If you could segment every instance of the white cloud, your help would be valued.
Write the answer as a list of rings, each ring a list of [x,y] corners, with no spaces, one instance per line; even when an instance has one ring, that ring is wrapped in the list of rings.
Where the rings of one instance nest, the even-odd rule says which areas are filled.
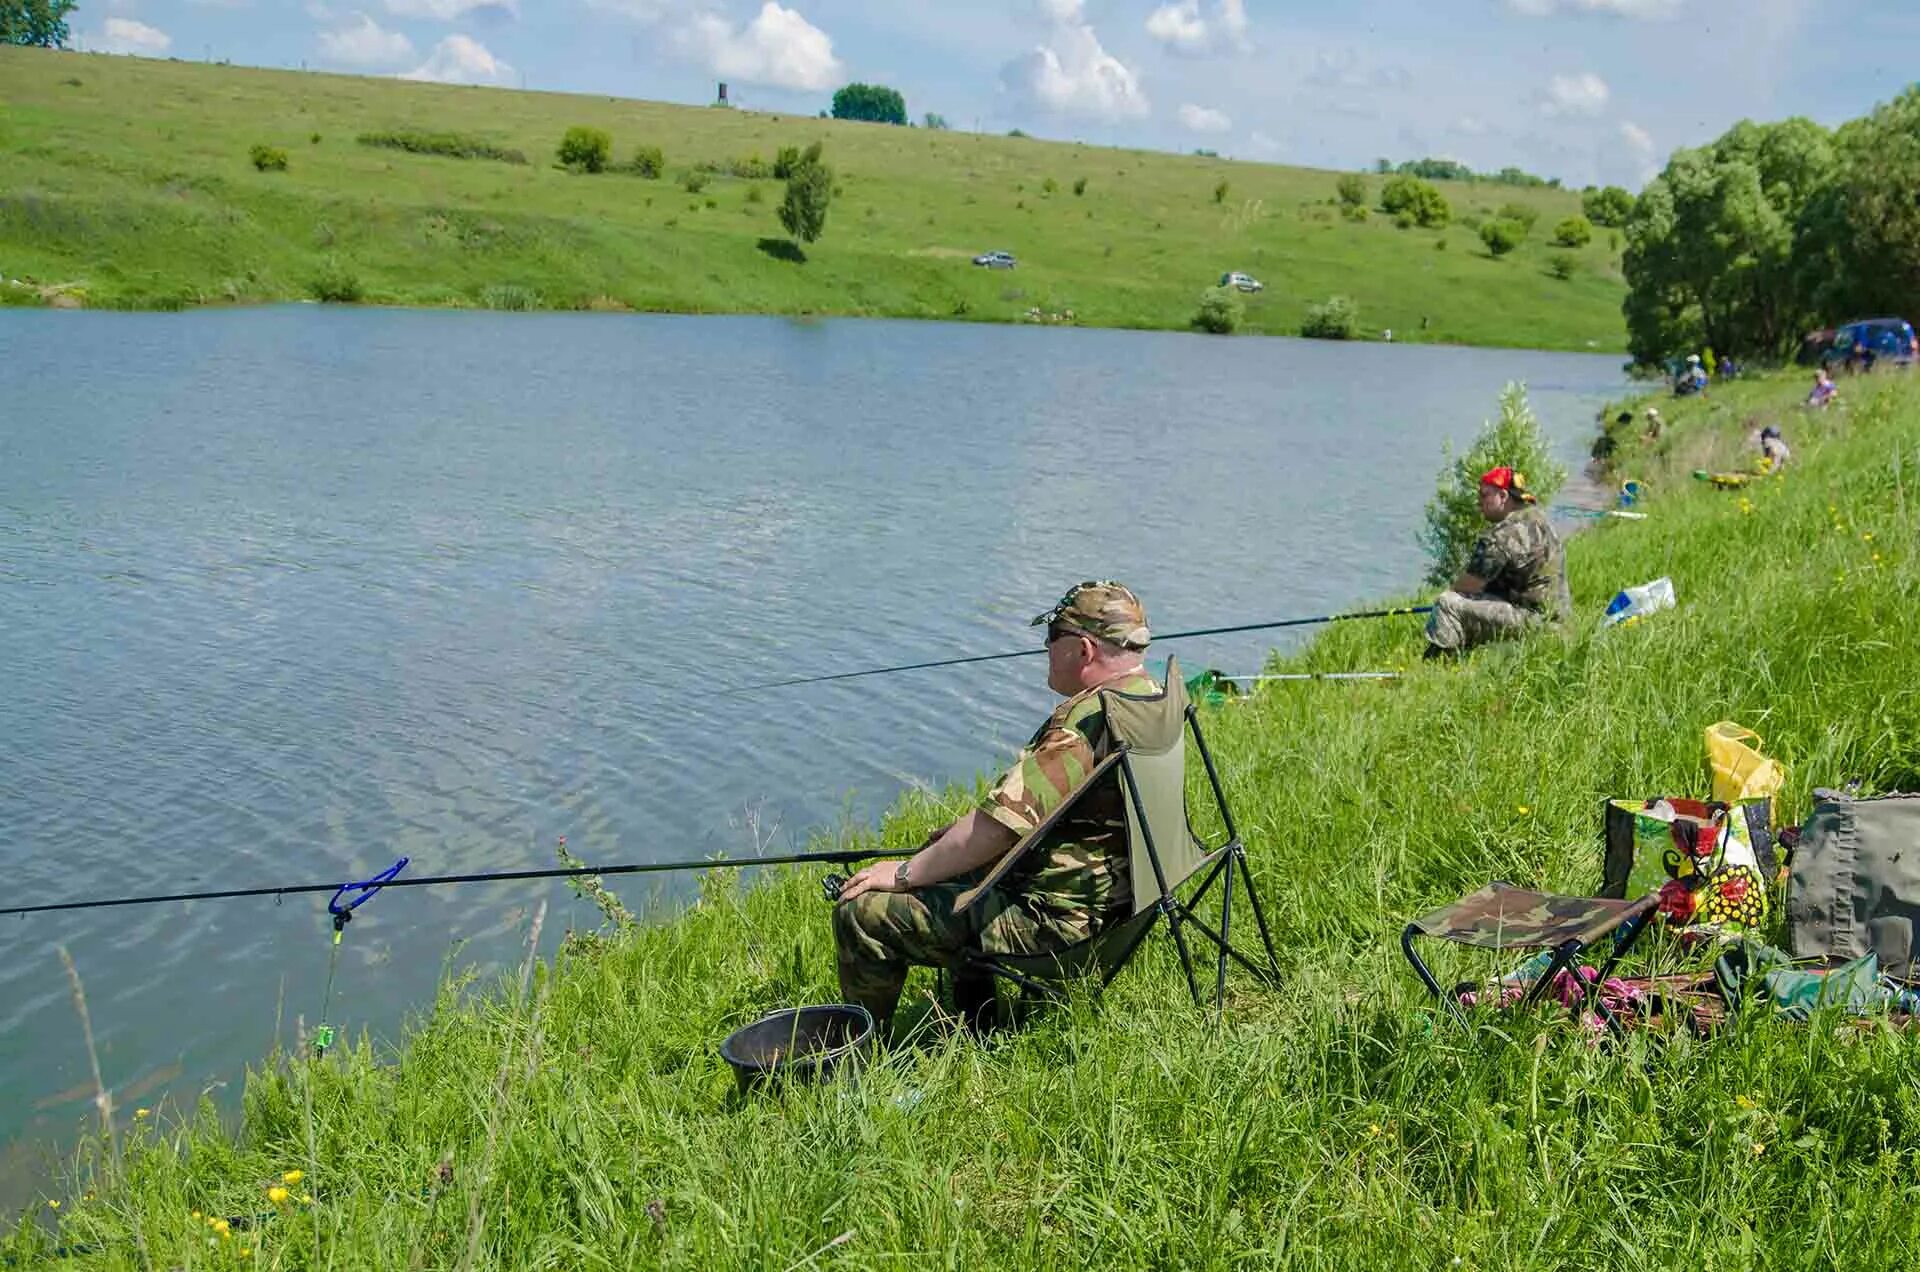
[[[683,28],[676,33],[676,42],[683,51],[703,62],[716,75],[729,79],[790,89],[818,91],[833,87],[844,74],[843,65],[833,53],[831,38],[795,10],[784,7],[775,0],[766,0],[758,15],[742,29],[714,12],[693,13]]]
[[[1134,70],[1108,52],[1082,14],[1081,0],[1041,0],[1042,10],[1055,21],[1047,42],[1002,68],[1003,85],[1045,111],[1110,121],[1146,116],[1151,107]]]
[[[1596,116],[1604,111],[1610,99],[1610,90],[1604,79],[1589,71],[1571,75],[1554,75],[1550,81],[1541,104],[1542,113],[1551,116]]]
[[[466,35],[457,33],[446,37],[437,44],[421,65],[398,76],[404,79],[444,83],[495,84],[504,82],[512,76],[513,68],[493,55],[484,45]]]
[[[385,30],[364,12],[353,15],[357,20],[335,30],[320,32],[319,45],[322,57],[330,61],[358,67],[386,67],[404,64],[415,55],[413,43],[404,34]]]
[[[1619,130],[1622,137],[1636,154],[1643,158],[1651,158],[1655,151],[1655,144],[1650,134],[1630,121],[1622,121]]]
[[[452,22],[473,14],[477,16],[518,16],[518,0],[385,0],[386,9],[395,16],[418,19]]]
[[[1191,131],[1201,133],[1225,133],[1232,129],[1231,117],[1219,110],[1188,103],[1178,107],[1177,116],[1180,123]]]
[[[111,17],[105,20],[98,48],[105,52],[147,55],[163,54],[173,42],[169,34],[159,29],[133,19]]]
[[[1490,125],[1484,120],[1476,116],[1470,115],[1464,115],[1455,120],[1451,127],[1452,132],[1467,136],[1486,136],[1491,130]]]
[[[1529,16],[1547,16],[1561,11],[1609,14],[1621,17],[1655,19],[1672,17],[1678,14],[1686,0],[1508,0],[1508,7],[1514,12]]]
[[[1243,0],[1216,0],[1211,16],[1203,15],[1201,0],[1171,0],[1152,11],[1146,22],[1146,32],[1170,51],[1195,56],[1231,49],[1245,50],[1250,47],[1247,37],[1248,24]]]
[[[1410,84],[1412,76],[1406,67],[1396,64],[1374,64],[1364,60],[1354,48],[1319,51],[1305,78],[1307,83],[1317,86],[1371,90],[1376,89],[1402,89]]]

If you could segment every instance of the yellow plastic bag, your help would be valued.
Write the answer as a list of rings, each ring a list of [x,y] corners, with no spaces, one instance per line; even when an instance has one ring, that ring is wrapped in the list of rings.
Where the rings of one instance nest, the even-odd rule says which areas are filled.
[[[1760,753],[1757,748],[1762,740],[1757,734],[1732,721],[1720,721],[1705,729],[1705,742],[1712,773],[1712,795],[1715,800],[1731,803],[1775,795],[1784,783],[1785,773],[1779,764]]]

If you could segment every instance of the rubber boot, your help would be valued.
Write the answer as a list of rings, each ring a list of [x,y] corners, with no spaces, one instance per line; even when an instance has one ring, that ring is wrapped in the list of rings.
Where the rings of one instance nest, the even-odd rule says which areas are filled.
[[[970,1032],[981,1034],[989,1032],[1001,1023],[994,977],[990,975],[960,971],[954,973],[953,996],[956,1012],[961,1016]]]

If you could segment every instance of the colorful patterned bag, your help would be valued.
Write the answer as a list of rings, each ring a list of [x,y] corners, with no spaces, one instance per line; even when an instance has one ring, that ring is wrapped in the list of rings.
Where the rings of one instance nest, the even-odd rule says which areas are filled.
[[[1767,882],[1774,872],[1769,800],[1762,799],[1734,804],[1718,801],[1660,798],[1652,800],[1609,799],[1605,806],[1605,877],[1601,895],[1618,898],[1638,896],[1659,887],[1663,919],[1678,928],[1735,931],[1760,928],[1770,910]]]

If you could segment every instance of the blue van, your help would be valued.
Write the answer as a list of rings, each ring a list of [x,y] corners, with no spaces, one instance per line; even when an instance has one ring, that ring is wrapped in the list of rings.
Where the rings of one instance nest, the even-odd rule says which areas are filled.
[[[1854,357],[1857,351],[1872,356],[1876,364],[1883,362],[1906,366],[1912,365],[1920,353],[1913,326],[1905,320],[1897,318],[1880,318],[1851,322],[1838,328],[1823,358],[1828,363],[1844,362]]]

